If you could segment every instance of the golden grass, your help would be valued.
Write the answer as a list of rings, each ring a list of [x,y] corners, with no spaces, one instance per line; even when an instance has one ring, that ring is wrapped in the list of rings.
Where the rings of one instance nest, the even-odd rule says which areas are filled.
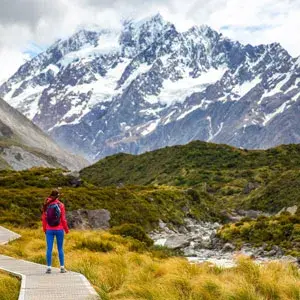
[[[66,239],[65,247],[66,259],[66,265],[69,269],[83,273],[95,287],[103,300],[112,299],[134,300],[138,299],[159,300],[214,300],[218,299],[225,300],[254,300],[300,299],[300,278],[298,270],[295,266],[283,263],[275,262],[259,266],[248,259],[241,257],[237,259],[237,267],[229,269],[223,269],[207,264],[196,265],[188,263],[185,259],[176,257],[174,258],[160,259],[150,252],[143,251],[135,252],[129,251],[134,241],[104,232],[80,231],[73,231]],[[0,253],[17,257],[21,257],[36,262],[45,263],[45,243],[43,234],[38,230],[19,230],[22,238],[7,245],[0,247]],[[108,252],[98,252],[95,246],[98,242],[100,251],[105,244],[109,244]],[[89,242],[93,244],[92,251],[86,248],[81,248],[82,244],[86,247]]]
[[[20,282],[18,279],[18,278],[11,276],[1,271],[0,272],[0,300],[14,300],[18,299],[20,286]]]

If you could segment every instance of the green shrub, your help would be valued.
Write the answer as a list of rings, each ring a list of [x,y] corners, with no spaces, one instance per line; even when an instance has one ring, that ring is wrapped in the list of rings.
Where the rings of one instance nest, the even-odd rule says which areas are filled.
[[[118,226],[111,229],[110,231],[112,234],[116,234],[120,235],[124,237],[131,237],[139,241],[143,242],[148,246],[152,246],[153,244],[153,240],[150,238],[148,236],[145,232],[142,227],[134,224],[125,224]]]
[[[111,218],[110,222],[111,226],[116,226],[127,223],[132,223],[142,226],[147,232],[158,226],[159,219],[161,219],[168,223],[182,224],[183,220],[188,214],[193,217],[206,219],[215,218],[216,211],[211,212],[207,210],[206,202],[210,202],[210,196],[206,193],[201,193],[195,192],[196,199],[181,188],[170,187],[166,186],[148,186],[96,187],[91,184],[85,183],[79,187],[71,187],[69,177],[64,174],[62,170],[40,168],[23,171],[0,171],[0,185],[1,189],[0,200],[0,222],[13,224],[15,226],[38,226],[41,216],[40,208],[45,199],[50,193],[52,188],[60,185],[62,194],[61,199],[65,206],[67,211],[82,209],[108,209],[111,213]],[[47,187],[42,187],[45,180]],[[22,181],[22,187],[19,185]]]
[[[176,250],[168,248],[168,247],[158,245],[155,245],[151,246],[149,250],[150,250],[154,257],[161,258],[161,259],[170,257],[179,256],[183,256],[184,254],[182,250],[180,250],[176,249]]]
[[[77,244],[75,248],[78,249],[87,249],[94,252],[109,252],[113,250],[114,248],[112,244],[106,241],[104,242],[100,240],[88,239],[86,239]]]
[[[224,226],[219,230],[218,235],[220,237],[225,241],[231,241],[237,246],[244,243],[249,243],[255,246],[260,246],[264,244],[266,245],[266,250],[271,250],[273,245],[279,245],[287,254],[296,253],[300,254],[300,231],[299,216],[293,216],[289,214],[283,214],[279,216],[265,217],[260,217],[255,220],[251,220],[243,222],[239,222],[234,224],[228,224]]]

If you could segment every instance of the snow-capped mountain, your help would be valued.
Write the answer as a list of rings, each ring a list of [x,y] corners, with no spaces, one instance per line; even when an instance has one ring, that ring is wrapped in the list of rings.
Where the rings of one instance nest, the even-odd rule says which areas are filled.
[[[24,114],[61,144],[74,152],[83,154],[90,159],[97,159],[116,152],[124,152],[139,153],[170,145],[186,143],[195,139],[229,144],[240,147],[251,148],[265,148],[284,143],[300,143],[300,58],[293,58],[278,43],[256,46],[246,45],[230,40],[207,26],[195,26],[185,32],[178,32],[174,25],[164,20],[160,15],[143,20],[126,22],[120,32],[99,29],[81,30],[66,40],[59,40],[47,50],[23,65],[11,78],[0,87],[0,94],[6,101]]]

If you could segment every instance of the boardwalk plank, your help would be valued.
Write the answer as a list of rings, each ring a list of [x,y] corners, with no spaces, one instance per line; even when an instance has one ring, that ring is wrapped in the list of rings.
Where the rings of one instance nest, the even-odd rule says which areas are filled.
[[[83,275],[75,272],[69,272],[62,274],[58,272],[61,271],[57,268],[52,268],[52,274],[45,274],[46,267],[43,265],[13,258],[4,255],[0,255],[0,269],[1,269],[22,277],[22,282],[19,300],[52,300],[56,299],[71,300],[79,300],[100,299],[94,289]],[[5,244],[12,240],[19,238],[19,235],[1,226],[0,227],[0,244]]]

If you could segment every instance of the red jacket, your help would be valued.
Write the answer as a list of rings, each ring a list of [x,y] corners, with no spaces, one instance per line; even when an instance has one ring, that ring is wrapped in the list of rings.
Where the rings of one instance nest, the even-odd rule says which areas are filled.
[[[46,212],[47,211],[43,212],[42,217],[43,231],[46,232],[46,230],[64,230],[67,234],[69,231],[65,213],[65,208],[63,203],[62,203],[57,199],[53,201],[51,200],[53,200],[52,198],[48,198],[47,201],[47,203],[51,201],[51,204],[59,204],[60,210],[61,208],[61,213],[60,224],[57,226],[55,226],[53,227],[48,224],[46,218]]]

